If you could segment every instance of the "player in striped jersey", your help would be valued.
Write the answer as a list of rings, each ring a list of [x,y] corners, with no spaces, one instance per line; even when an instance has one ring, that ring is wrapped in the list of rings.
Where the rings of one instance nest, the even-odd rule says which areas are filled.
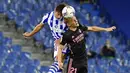
[[[57,56],[57,52],[58,54],[57,50],[57,46],[60,42],[60,38],[62,37],[62,33],[63,33],[67,30],[67,26],[66,26],[62,17],[62,9],[67,5],[65,4],[59,4],[55,9],[55,10],[51,12],[46,14],[46,15],[43,16],[41,23],[36,26],[32,32],[27,32],[23,34],[25,37],[30,37],[34,35],[36,33],[42,29],[45,23],[49,23],[48,24],[51,30],[53,36],[55,40],[54,43],[54,49],[55,47],[54,52],[54,57],[56,62],[54,62],[50,68],[48,73],[59,73],[62,71],[58,69],[60,69],[58,66],[58,64],[56,60]],[[65,51],[66,53],[66,50]],[[63,52],[64,54],[64,51]]]

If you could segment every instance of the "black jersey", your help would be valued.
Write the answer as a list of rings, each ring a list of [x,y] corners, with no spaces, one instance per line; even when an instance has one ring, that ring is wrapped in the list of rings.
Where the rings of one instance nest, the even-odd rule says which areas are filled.
[[[76,31],[73,31],[68,29],[63,35],[62,39],[61,44],[64,45],[66,44],[70,46],[71,53],[73,54],[73,59],[81,59],[86,56],[86,50],[84,49],[86,49],[85,45],[85,41],[86,31],[89,29],[86,27],[84,27],[80,25],[81,26],[77,27]]]

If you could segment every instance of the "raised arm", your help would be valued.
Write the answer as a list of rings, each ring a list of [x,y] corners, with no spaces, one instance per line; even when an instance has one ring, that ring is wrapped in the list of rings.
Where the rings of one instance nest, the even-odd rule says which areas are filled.
[[[47,23],[49,14],[48,13],[44,15],[41,22],[34,28],[32,32],[26,32],[22,35],[25,37],[30,37],[37,33],[38,32],[42,29],[45,23]]]
[[[96,26],[88,26],[88,30],[91,31],[105,31],[109,32],[115,30],[117,28],[114,26],[108,28],[104,28]]]
[[[44,24],[42,23],[39,24],[34,28],[32,32],[26,32],[22,35],[25,37],[30,37],[37,33],[38,32],[43,28]]]

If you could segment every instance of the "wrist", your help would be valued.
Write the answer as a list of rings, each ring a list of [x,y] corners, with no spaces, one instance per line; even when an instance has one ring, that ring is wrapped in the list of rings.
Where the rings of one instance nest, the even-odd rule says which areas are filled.
[[[30,36],[32,36],[34,34],[30,32],[29,35]]]

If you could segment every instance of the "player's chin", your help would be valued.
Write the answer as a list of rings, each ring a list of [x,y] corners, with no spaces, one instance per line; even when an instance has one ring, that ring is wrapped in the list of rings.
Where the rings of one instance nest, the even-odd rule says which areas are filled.
[[[77,28],[77,26],[70,26],[73,28]]]
[[[78,27],[80,25],[78,24],[77,23],[75,27]]]

